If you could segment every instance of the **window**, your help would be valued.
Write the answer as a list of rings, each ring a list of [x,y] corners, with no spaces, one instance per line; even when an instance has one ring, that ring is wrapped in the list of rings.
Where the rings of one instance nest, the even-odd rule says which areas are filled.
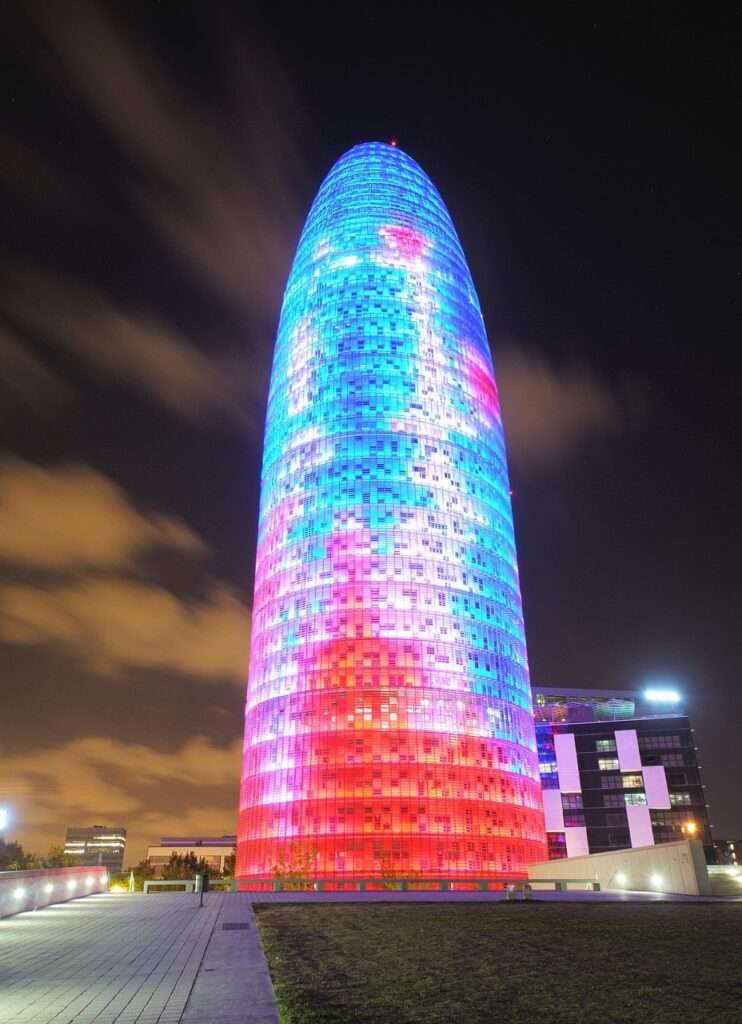
[[[605,823],[606,827],[617,827],[626,826],[626,817],[625,813],[607,813],[605,816]]]
[[[562,794],[562,805],[564,809],[582,809],[583,805],[582,794]]]
[[[681,747],[680,736],[676,735],[670,736],[652,735],[638,736],[638,744],[641,749],[653,749],[673,747]]]
[[[670,792],[669,795],[671,805],[675,806],[680,805],[689,805],[691,802],[691,797],[689,792]]]
[[[564,823],[565,827],[580,827],[585,825],[585,818],[583,813],[574,811],[569,811],[564,813]]]
[[[610,770],[619,770],[619,762],[617,758],[598,758],[598,768],[603,771]]]
[[[606,753],[616,751],[616,744],[614,739],[598,739],[596,742],[596,751],[599,753]]]
[[[620,793],[606,793],[603,798],[604,807],[609,807],[616,808],[625,806],[624,795]]]
[[[603,775],[600,780],[602,789],[618,789],[622,788],[622,778],[618,775]]]
[[[682,753],[666,753],[659,756],[662,764],[667,767],[678,766],[684,766],[684,758]]]
[[[624,799],[626,806],[639,805],[647,805],[647,800],[646,795],[643,793],[624,793]]]
[[[643,787],[643,778],[641,774],[631,774],[622,776],[623,784],[623,789],[639,788]]]

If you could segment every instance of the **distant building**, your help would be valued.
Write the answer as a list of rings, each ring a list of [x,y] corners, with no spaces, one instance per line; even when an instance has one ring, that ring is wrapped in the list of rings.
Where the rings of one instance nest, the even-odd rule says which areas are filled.
[[[702,840],[708,861],[715,859],[707,808],[691,725],[680,706],[678,694],[659,692],[652,701],[639,693],[533,687],[534,706],[549,855],[551,859],[626,848],[647,846],[692,837]]]
[[[714,855],[715,864],[724,865],[742,866],[742,840],[725,840],[719,839],[713,841]]]
[[[163,868],[169,861],[173,853],[182,856],[192,853],[199,859],[204,859],[209,867],[220,873],[224,873],[226,860],[235,853],[236,835],[228,835],[219,837],[163,837],[158,845],[150,846],[147,851],[147,858],[155,870],[156,877],[160,876]]]
[[[67,829],[64,849],[64,853],[78,858],[80,864],[86,866],[103,865],[113,874],[120,873],[123,868],[123,862],[127,833],[125,828],[117,826],[94,825],[90,827],[71,827]]]

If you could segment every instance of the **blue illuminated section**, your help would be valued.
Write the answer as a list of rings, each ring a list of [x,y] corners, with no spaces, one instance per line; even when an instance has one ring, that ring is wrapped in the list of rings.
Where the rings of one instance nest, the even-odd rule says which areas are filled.
[[[297,857],[324,878],[390,871],[463,876],[517,871],[545,854],[538,767],[503,431],[491,357],[477,296],[455,229],[436,188],[413,160],[393,145],[365,144],[348,151],[330,170],[309,212],[285,291],[275,350],[266,421],[237,873],[258,878]]]

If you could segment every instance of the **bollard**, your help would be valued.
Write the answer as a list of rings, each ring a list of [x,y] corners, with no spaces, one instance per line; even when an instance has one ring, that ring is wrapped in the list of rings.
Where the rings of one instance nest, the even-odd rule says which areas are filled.
[[[199,906],[204,907],[204,893],[208,891],[209,885],[209,876],[207,873],[204,873],[196,875],[196,883],[200,896]]]

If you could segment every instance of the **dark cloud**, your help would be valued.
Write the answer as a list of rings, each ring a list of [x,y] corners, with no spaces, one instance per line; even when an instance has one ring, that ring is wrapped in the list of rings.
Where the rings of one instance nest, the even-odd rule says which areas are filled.
[[[251,313],[273,307],[286,271],[296,227],[302,212],[296,198],[304,167],[299,140],[306,134],[306,115],[281,68],[265,46],[234,32],[223,55],[229,94],[217,104],[186,88],[133,37],[128,37],[99,6],[80,2],[64,19],[46,5],[35,5],[35,20],[62,61],[69,79],[130,159],[137,172],[129,187],[175,256],[235,304]]]
[[[0,274],[0,306],[29,332],[33,332],[49,343],[59,345],[106,376],[138,389],[178,416],[197,422],[219,417],[257,436],[261,432],[263,391],[267,381],[267,366],[253,360],[248,374],[246,354],[224,347],[206,353],[176,328],[152,312],[124,308],[95,287],[79,285],[73,281],[25,269],[7,267]],[[53,375],[16,343],[16,354],[8,370],[16,388],[28,387],[32,364],[37,379]],[[4,351],[0,335],[0,359]]]
[[[496,372],[510,456],[516,464],[529,465],[557,462],[572,455],[586,441],[622,431],[626,422],[626,414],[622,401],[598,376],[584,366],[555,367],[541,354],[518,347],[505,345],[498,348],[496,354]]]
[[[12,410],[17,414],[46,413],[72,397],[73,392],[67,383],[34,354],[23,339],[0,326],[0,401],[6,410]]]

